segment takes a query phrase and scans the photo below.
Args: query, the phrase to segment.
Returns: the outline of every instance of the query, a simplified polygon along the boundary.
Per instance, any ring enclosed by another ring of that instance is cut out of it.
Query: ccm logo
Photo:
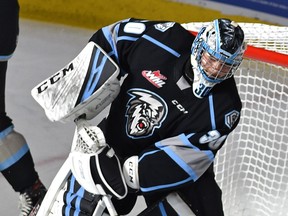
[[[185,114],[188,114],[188,111],[186,110],[185,109],[177,100],[172,100],[172,104],[176,106],[178,110]]]
[[[132,184],[134,181],[134,166],[133,162],[129,162],[128,170],[129,180]]]
[[[65,68],[61,71],[60,71],[45,81],[37,87],[38,93],[39,94],[43,92],[50,86],[54,84],[59,81],[59,80],[65,76],[66,76],[67,72],[71,71],[75,68],[74,67],[72,62],[68,67],[69,68]]]

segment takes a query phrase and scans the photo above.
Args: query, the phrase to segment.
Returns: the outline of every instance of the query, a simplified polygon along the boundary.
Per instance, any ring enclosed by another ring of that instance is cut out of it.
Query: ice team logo
[[[127,92],[132,98],[128,101],[127,106],[126,116],[127,120],[126,125],[126,131],[128,136],[135,139],[148,137],[152,135],[155,129],[161,127],[162,123],[165,119],[168,111],[167,105],[164,100],[154,93],[152,92],[141,89],[131,89]]]
[[[160,70],[154,71],[149,70],[145,70],[143,71],[142,72],[142,76],[144,77],[151,83],[156,87],[159,88],[163,87],[163,86],[165,83],[166,82],[162,80],[167,80],[167,78],[163,75],[160,73]]]

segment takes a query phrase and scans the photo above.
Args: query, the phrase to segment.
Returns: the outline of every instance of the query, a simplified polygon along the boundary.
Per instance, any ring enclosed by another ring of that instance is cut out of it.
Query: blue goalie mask
[[[191,48],[191,62],[194,74],[193,83],[193,92],[196,97],[201,98],[207,96],[212,88],[217,84],[233,76],[233,75],[243,60],[243,55],[246,48],[244,40],[244,33],[240,26],[235,22],[228,19],[218,19],[213,21],[210,25],[201,28],[194,41]]]

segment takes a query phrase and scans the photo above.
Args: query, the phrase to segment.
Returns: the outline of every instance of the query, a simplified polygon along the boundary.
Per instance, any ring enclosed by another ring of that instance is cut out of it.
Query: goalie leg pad
[[[75,179],[73,175],[71,175],[69,179],[67,181],[67,186],[65,192],[63,192],[63,198],[64,204],[62,208],[62,215],[74,215],[74,212],[78,212],[80,216],[81,215],[92,215],[96,207],[100,201],[101,197],[100,195],[94,195],[84,190]]]

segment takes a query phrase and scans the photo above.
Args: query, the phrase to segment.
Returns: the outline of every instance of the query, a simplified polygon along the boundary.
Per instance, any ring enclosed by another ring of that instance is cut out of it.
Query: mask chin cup
[[[192,88],[193,92],[196,97],[201,99],[209,94],[211,90],[217,83],[210,82],[207,80],[205,78],[197,69],[193,69],[194,71],[194,78]]]

